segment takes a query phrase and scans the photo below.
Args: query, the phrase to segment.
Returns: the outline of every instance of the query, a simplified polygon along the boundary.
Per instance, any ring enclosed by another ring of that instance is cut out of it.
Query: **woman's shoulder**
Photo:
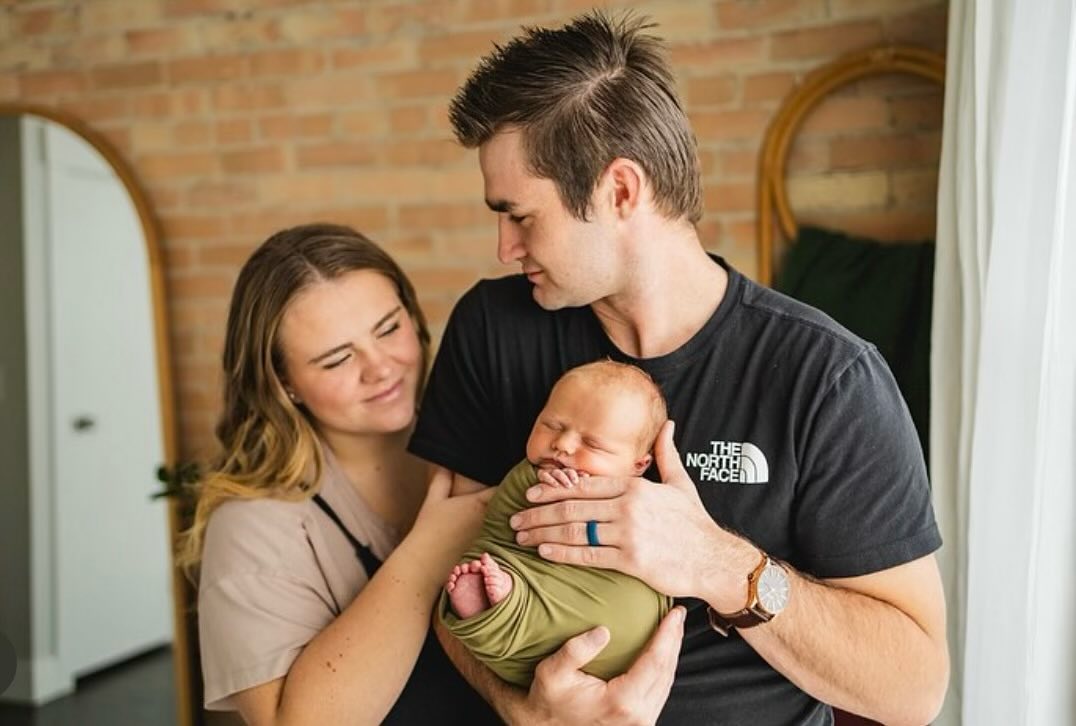
[[[269,497],[254,499],[235,499],[224,502],[210,514],[205,536],[201,570],[203,584],[231,575],[250,574],[299,573],[304,565],[313,563],[313,554],[309,539],[309,529],[312,507],[311,500],[290,501]]]

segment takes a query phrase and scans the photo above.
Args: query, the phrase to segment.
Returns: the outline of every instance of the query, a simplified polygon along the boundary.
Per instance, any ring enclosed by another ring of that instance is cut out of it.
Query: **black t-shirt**
[[[554,382],[569,368],[604,357],[637,365],[652,376],[667,397],[677,448],[708,512],[717,522],[803,572],[821,578],[857,576],[889,568],[926,555],[940,546],[921,449],[906,407],[891,374],[877,350],[818,311],[750,281],[718,259],[730,276],[725,296],[707,324],[677,351],[656,358],[634,359],[615,348],[589,307],[544,311],[531,299],[531,286],[522,275],[481,281],[460,300],[451,316],[429,380],[410,451],[491,486],[525,455],[525,442]],[[724,639],[708,627],[704,602],[689,598],[684,640],[674,685],[659,722],[673,724],[831,724],[832,713],[774,670],[735,633]]]

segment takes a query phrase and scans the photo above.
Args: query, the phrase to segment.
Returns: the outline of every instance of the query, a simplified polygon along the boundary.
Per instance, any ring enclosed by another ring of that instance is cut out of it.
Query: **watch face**
[[[786,606],[790,595],[788,578],[784,569],[772,563],[764,569],[759,578],[757,588],[758,602],[766,611],[773,615],[780,613]]]

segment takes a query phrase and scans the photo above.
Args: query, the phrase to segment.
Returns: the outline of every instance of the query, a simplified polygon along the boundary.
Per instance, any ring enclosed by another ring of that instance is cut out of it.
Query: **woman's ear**
[[[295,391],[285,377],[281,376],[280,381],[288,398],[295,404],[298,405],[302,403]]]

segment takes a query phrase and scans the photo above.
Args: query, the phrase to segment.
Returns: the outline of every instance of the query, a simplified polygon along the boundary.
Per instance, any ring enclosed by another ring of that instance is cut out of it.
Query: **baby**
[[[537,663],[571,637],[600,624],[609,627],[611,638],[605,649],[583,670],[607,680],[626,671],[671,606],[670,599],[633,577],[615,571],[558,564],[542,560],[534,549],[518,545],[507,522],[512,514],[529,506],[524,492],[539,481],[556,486],[572,486],[585,476],[640,476],[650,465],[653,444],[668,415],[662,393],[647,374],[634,366],[605,360],[570,369],[557,381],[527,440],[525,459],[506,476],[488,507],[482,533],[449,575],[436,613],[447,628],[504,680],[525,687],[530,684]]]

